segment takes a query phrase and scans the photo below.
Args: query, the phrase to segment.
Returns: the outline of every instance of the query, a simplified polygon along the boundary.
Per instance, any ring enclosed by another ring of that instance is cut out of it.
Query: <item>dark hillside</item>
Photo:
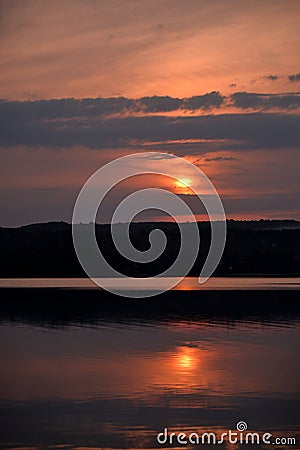
[[[224,275],[281,275],[300,275],[300,223],[296,221],[230,221],[228,223],[228,233],[226,246],[224,254],[215,274]],[[34,224],[17,228],[0,228],[0,242],[1,260],[0,277],[81,277],[85,275],[76,257],[72,242],[71,225],[63,222],[51,222],[40,224]],[[158,228],[164,231],[168,239],[168,244],[163,254],[155,262],[147,264],[133,263],[120,256],[115,249],[111,238],[109,225],[96,225],[96,231],[97,239],[101,249],[108,260],[116,269],[128,275],[139,276],[147,276],[159,273],[167,269],[175,259],[179,248],[179,231],[175,223],[159,223],[131,223],[130,231],[132,242],[138,249],[145,250],[149,244],[148,237],[151,230]],[[201,248],[195,265],[189,275],[195,275],[199,273],[207,254],[210,242],[210,223],[200,222],[199,227],[201,235]],[[120,223],[119,231],[122,235],[124,227]]]

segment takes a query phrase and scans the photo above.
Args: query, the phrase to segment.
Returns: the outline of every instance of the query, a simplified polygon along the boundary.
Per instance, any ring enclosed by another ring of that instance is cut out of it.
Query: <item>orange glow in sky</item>
[[[192,181],[190,179],[186,178],[181,178],[176,182],[176,186],[185,188],[187,187],[191,187]]]
[[[1,60],[0,93],[1,98],[51,98],[129,96],[159,95],[190,96],[215,90],[227,92],[248,90],[254,87],[256,92],[279,92],[287,89],[286,76],[299,69],[295,55],[299,55],[300,47],[298,28],[300,3],[296,1],[266,2],[255,0],[248,2],[229,0],[225,2],[197,1],[136,2],[130,0],[125,2],[79,1],[64,0],[62,8],[55,2],[27,0],[28,1],[2,2],[1,15],[2,19],[0,56]],[[276,80],[263,77],[268,74],[278,74],[278,68],[281,72]]]

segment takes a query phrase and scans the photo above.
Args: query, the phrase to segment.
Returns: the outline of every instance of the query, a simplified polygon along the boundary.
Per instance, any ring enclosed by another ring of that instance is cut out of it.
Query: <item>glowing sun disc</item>
[[[176,180],[176,186],[183,188],[190,187],[192,183],[192,181],[190,179],[186,178],[180,178],[180,180],[179,178],[177,182]]]

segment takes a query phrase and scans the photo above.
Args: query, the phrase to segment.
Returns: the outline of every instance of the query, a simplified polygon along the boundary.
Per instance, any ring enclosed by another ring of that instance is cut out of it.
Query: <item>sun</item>
[[[182,188],[187,188],[191,187],[192,181],[190,179],[186,178],[182,178],[178,179],[175,183],[177,187]]]

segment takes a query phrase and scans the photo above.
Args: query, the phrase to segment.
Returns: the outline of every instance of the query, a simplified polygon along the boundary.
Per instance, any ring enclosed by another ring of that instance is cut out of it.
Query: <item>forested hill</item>
[[[227,239],[225,250],[221,261],[215,273],[217,275],[300,275],[300,222],[291,220],[280,220],[238,221],[228,220]],[[18,228],[0,228],[0,242],[1,260],[0,277],[79,277],[86,276],[78,261],[73,247],[71,225],[63,221],[28,225]],[[146,250],[149,246],[149,234],[153,229],[158,228],[164,231],[168,240],[166,248],[162,255],[154,262],[146,264],[133,263],[120,256],[114,247],[110,233],[110,225],[96,225],[96,234],[99,245],[104,255],[115,269],[127,275],[138,276],[148,276],[160,273],[168,268],[177,256],[180,243],[180,235],[177,225],[171,222],[153,223],[132,223],[130,227],[130,234],[133,245],[140,250]],[[201,235],[201,246],[197,260],[189,275],[194,276],[199,273],[207,254],[210,243],[210,225],[206,222],[198,222]],[[124,233],[125,226],[120,223],[118,233]]]

